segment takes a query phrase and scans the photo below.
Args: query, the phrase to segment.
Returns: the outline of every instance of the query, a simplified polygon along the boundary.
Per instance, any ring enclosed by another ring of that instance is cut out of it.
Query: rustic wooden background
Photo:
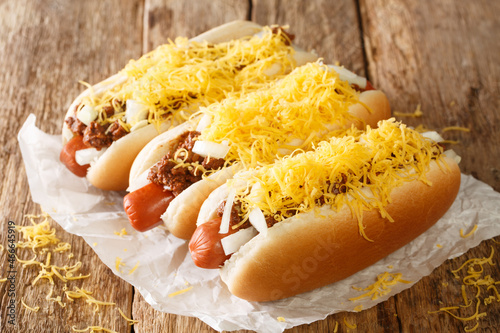
[[[250,19],[262,24],[289,24],[298,44],[307,49],[314,49],[329,62],[337,61],[361,75],[366,75],[375,85],[387,92],[394,111],[413,112],[419,104],[424,116],[403,120],[412,125],[422,124],[438,130],[448,126],[466,126],[472,132],[446,132],[445,139],[460,141],[453,147],[463,158],[460,169],[500,191],[500,87],[499,1],[434,0],[305,0],[301,1],[259,0],[5,0],[0,2],[0,151],[1,196],[0,243],[7,248],[7,221],[12,220],[19,224],[28,224],[23,215],[40,212],[40,208],[32,202],[16,136],[29,112],[37,115],[37,124],[44,132],[59,134],[65,110],[82,89],[77,80],[95,83],[120,70],[128,61],[178,35],[193,36],[210,28],[234,19]],[[52,222],[62,240],[70,243],[75,257],[83,261],[82,271],[93,274],[82,286],[93,291],[96,299],[116,302],[117,307],[102,307],[98,314],[82,301],[62,307],[44,300],[50,288],[49,284],[30,285],[35,269],[17,266],[16,284],[16,326],[7,324],[8,302],[7,283],[0,284],[0,332],[70,332],[72,325],[79,329],[95,325],[121,332],[210,332],[211,328],[198,319],[161,313],[152,309],[134,288],[112,274],[81,238],[67,233]],[[460,285],[453,280],[449,271],[469,258],[489,255],[492,247],[497,249],[494,259],[500,263],[499,244],[490,239],[456,259],[448,261],[414,286],[374,308],[357,313],[340,313],[314,323],[293,328],[290,332],[333,331],[337,322],[339,332],[464,332],[464,323],[445,315],[428,314],[429,310],[448,304],[462,304]],[[495,332],[500,326],[500,304],[495,302],[487,308],[487,316],[480,320],[478,331]],[[8,269],[7,254],[5,250],[0,253],[0,279]],[[118,315],[117,308],[140,322],[131,327]],[[21,297],[28,306],[41,305],[40,311],[34,313],[20,305]],[[500,279],[500,273],[497,266],[492,273],[494,278]],[[357,325],[356,329],[349,329],[345,322]],[[29,259],[32,254],[26,253],[21,256]]]

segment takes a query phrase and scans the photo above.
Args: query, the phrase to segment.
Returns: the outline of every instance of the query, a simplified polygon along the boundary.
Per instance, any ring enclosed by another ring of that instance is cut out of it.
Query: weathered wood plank
[[[462,157],[461,169],[464,173],[471,174],[500,191],[500,166],[498,160],[500,153],[500,133],[498,127],[492,125],[500,123],[499,77],[500,69],[498,58],[500,46],[497,40],[500,23],[497,18],[500,7],[499,2],[481,1],[443,1],[439,2],[385,1],[363,1],[362,6],[370,76],[385,89],[395,111],[413,112],[419,103],[425,116],[415,119],[405,119],[410,125],[424,124],[430,128],[439,129],[449,126],[465,126],[473,132],[455,132],[445,133],[445,138],[461,142],[453,147]]]
[[[369,74],[375,85],[382,87],[388,95],[394,111],[411,113],[420,105],[424,115],[420,118],[396,117],[415,127],[420,124],[439,131],[448,126],[465,126],[472,132],[447,132],[442,135],[449,140],[458,140],[459,144],[450,146],[463,158],[460,164],[462,172],[472,175],[499,190],[500,185],[498,157],[500,153],[500,133],[496,124],[500,123],[498,111],[500,104],[498,79],[500,72],[498,57],[500,48],[496,40],[500,25],[495,14],[500,9],[499,4],[485,1],[468,2],[464,1],[421,2],[399,1],[360,1]],[[400,331],[438,331],[444,326],[450,331],[461,331],[468,325],[443,314],[427,314],[443,306],[463,304],[461,297],[461,284],[452,277],[450,270],[457,268],[469,258],[489,256],[492,247],[499,248],[490,240],[471,250],[465,255],[445,263],[410,289],[392,298],[391,310],[397,315],[397,319],[388,317],[390,312],[380,310],[388,304],[377,306],[378,318],[398,323]],[[499,307],[497,303],[486,308],[488,315],[480,321],[479,328],[485,329],[499,327]],[[475,325],[474,321],[468,323],[469,329]],[[493,258],[498,262],[500,257],[497,253]],[[492,276],[498,279],[498,272]],[[471,316],[475,311],[468,311]]]
[[[37,124],[43,131],[53,134],[59,134],[67,107],[83,88],[77,81],[82,80],[92,83],[98,82],[122,68],[130,58],[137,57],[141,54],[142,1],[62,1],[54,0],[32,1],[15,1],[1,2],[0,29],[0,75],[2,79],[0,86],[0,99],[4,101],[0,107],[0,139],[1,145],[0,171],[2,178],[0,244],[7,246],[7,221],[12,220],[18,224],[30,224],[23,218],[24,214],[40,213],[40,208],[32,202],[16,138],[17,133],[30,112],[37,116]],[[20,264],[16,264],[16,297],[9,297],[4,282],[0,286],[1,313],[0,332],[70,332],[73,325],[80,329],[92,325],[98,325],[122,332],[129,332],[130,328],[117,311],[117,306],[130,316],[132,300],[132,287],[114,275],[99,259],[90,247],[80,238],[64,232],[56,223],[51,222],[61,240],[71,243],[74,260],[68,260],[67,254],[53,254],[52,263],[74,263],[77,259],[83,262],[81,273],[92,273],[91,277],[81,282],[68,282],[68,290],[78,286],[94,292],[93,296],[99,300],[116,302],[116,307],[101,307],[100,313],[94,313],[93,308],[80,299],[72,303],[63,298],[67,305],[63,308],[55,302],[48,302],[45,298],[51,286],[45,281],[40,281],[33,287],[30,283],[39,272],[32,267],[22,268]],[[7,321],[7,305],[11,298],[16,300],[16,325],[9,325]],[[0,252],[1,278],[7,270],[7,252]],[[30,306],[41,306],[37,314],[21,306],[21,299]],[[56,283],[53,296],[64,296],[62,283]],[[26,259],[34,257],[30,252],[18,250],[19,257]]]
[[[323,58],[325,63],[333,63],[337,62],[360,75],[365,75],[365,66],[356,3],[350,0],[334,1],[323,0],[313,1],[287,1],[273,0],[269,1],[255,0],[252,10],[252,20],[264,25],[269,24],[289,25],[291,33],[296,34],[295,43],[306,50],[315,50],[319,56]]]
[[[240,20],[248,19],[249,11],[249,3],[245,1],[232,0],[224,1],[201,0],[194,3],[189,1],[163,0],[145,0],[144,30],[143,51],[146,52],[179,36],[189,37],[193,37],[212,28],[227,22],[239,19]]]

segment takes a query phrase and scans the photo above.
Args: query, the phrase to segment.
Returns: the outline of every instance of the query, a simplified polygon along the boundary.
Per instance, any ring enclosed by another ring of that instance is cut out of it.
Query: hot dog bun
[[[322,207],[317,211],[302,213],[281,222],[269,229],[266,237],[260,234],[247,243],[227,261],[219,273],[233,295],[251,301],[270,301],[285,298],[318,288],[343,279],[369,266],[408,243],[432,226],[450,207],[458,193],[460,181],[460,172],[458,166],[453,160],[445,158],[450,170],[444,170],[433,161],[426,176],[434,185],[429,186],[417,181],[405,183],[391,192],[392,202],[385,208],[396,222],[389,222],[376,211],[366,211],[363,217],[363,223],[373,242],[369,242],[360,235],[356,219],[352,215],[348,206],[344,206],[338,213],[327,207]],[[223,193],[214,193],[214,201],[224,197]],[[217,206],[216,202],[207,202],[207,206]]]
[[[190,242],[192,257],[197,266],[207,268],[222,266],[221,277],[234,295],[252,301],[270,301],[288,297],[339,281],[367,267],[408,243],[436,223],[451,206],[459,190],[461,176],[454,153],[444,153],[441,146],[431,138],[439,136],[435,133],[422,134],[390,119],[379,123],[379,128],[362,131],[350,130],[342,137],[335,137],[320,143],[314,150],[282,158],[272,164],[238,173],[234,178],[213,192],[201,207],[198,222],[199,227]],[[226,209],[227,202],[236,204],[235,216]],[[216,252],[221,242],[225,253]],[[224,207],[224,214],[220,218],[220,207]],[[232,237],[239,232],[244,238]]]
[[[179,123],[179,119],[170,119],[160,124],[150,124],[126,135],[113,142],[110,147],[106,150],[88,170],[87,177],[90,183],[96,187],[106,190],[125,190],[128,185],[131,166],[137,155],[146,144],[156,136]],[[247,21],[234,21],[212,29],[190,40],[200,42],[206,41],[213,44],[249,37],[263,30],[263,27],[255,23]],[[125,73],[121,72],[83,91],[73,102],[67,112],[65,119],[74,115],[76,107],[81,104],[82,100],[91,96],[98,97],[129,80]],[[74,136],[65,121],[62,130],[62,140],[64,145]],[[306,61],[311,61],[317,59],[313,54],[304,52],[296,52]],[[185,108],[193,112],[197,105],[189,105]]]

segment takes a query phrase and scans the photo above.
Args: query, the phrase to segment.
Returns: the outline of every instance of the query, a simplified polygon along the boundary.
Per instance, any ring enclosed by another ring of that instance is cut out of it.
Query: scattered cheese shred
[[[478,226],[479,225],[475,224],[472,230],[466,234],[464,234],[464,231],[461,227],[460,230],[460,236],[463,238],[467,238],[474,234],[476,231],[478,227]]]
[[[403,117],[413,117],[417,118],[423,116],[423,113],[420,108],[421,107],[419,103],[415,111],[410,113],[406,113],[395,111],[393,112],[394,116]]]
[[[77,329],[76,326],[72,326],[72,331],[75,332],[87,332],[91,333],[98,332],[119,333],[116,331],[99,326],[89,326],[84,329]]]
[[[119,257],[116,257],[115,262],[115,267],[117,271],[121,273],[121,267],[125,265],[122,261],[123,260]]]
[[[355,324],[350,324],[349,321],[348,323],[346,318],[345,316],[343,320],[345,325],[350,329],[356,329],[357,327],[357,325]]]
[[[476,258],[470,259],[465,262],[458,268],[451,271],[456,279],[462,281],[461,292],[464,304],[459,306],[454,306],[442,307],[435,311],[428,311],[429,315],[443,312],[464,323],[474,320],[478,321],[473,327],[465,326],[464,329],[467,332],[475,331],[479,326],[479,320],[487,315],[487,312],[479,310],[481,305],[487,306],[494,301],[500,302],[500,295],[495,286],[500,285],[500,281],[496,281],[493,277],[485,272],[485,268],[489,266],[496,266],[493,261],[494,249],[492,246],[489,258]],[[454,312],[474,307],[474,313],[466,317]],[[474,299],[469,299],[467,291],[471,288],[473,291]],[[492,290],[494,295],[482,296],[483,292],[487,292]]]
[[[277,320],[280,322],[286,322],[286,319],[285,318],[280,316],[281,317],[277,317]]]
[[[114,234],[119,236],[121,237],[125,235],[129,235],[128,234],[125,228],[124,228],[119,232],[115,231]]]
[[[130,318],[127,317],[119,307],[118,310],[121,316],[127,321],[129,325],[133,325],[139,322],[138,320],[134,320]]]
[[[27,309],[34,312],[38,312],[40,309],[40,307],[39,306],[33,307],[29,307],[31,306],[26,305],[26,303],[25,303],[23,298],[21,298],[21,304]]]
[[[471,131],[471,129],[466,127],[454,126],[450,126],[442,129],[442,132],[452,131],[456,131],[469,132]]]
[[[115,303],[96,300],[90,291],[75,286],[73,291],[68,290],[67,282],[89,278],[91,274],[83,275],[80,271],[82,264],[80,261],[73,264],[59,265],[52,264],[53,254],[66,252],[71,249],[70,243],[60,242],[55,233],[55,229],[50,227],[49,217],[46,213],[39,215],[26,215],[32,224],[28,226],[16,226],[20,236],[16,246],[21,249],[30,249],[34,254],[34,258],[26,260],[20,259],[16,256],[17,261],[22,263],[22,267],[37,266],[40,268],[37,275],[31,282],[32,287],[40,281],[46,280],[50,286],[50,291],[45,297],[46,301],[56,303],[64,309],[67,305],[61,296],[66,296],[66,299],[71,302],[78,298],[84,299],[86,303],[94,305],[96,313],[101,305],[115,306]],[[97,326],[90,326],[80,331],[72,326],[73,332],[115,332],[111,330]],[[22,305],[31,311],[39,312],[40,306],[30,307],[21,299]],[[56,291],[57,283],[64,283],[61,295],[53,296]],[[131,326],[137,322],[123,316]],[[37,260],[38,257],[45,255],[44,260]],[[68,259],[72,258],[74,254],[70,253]],[[132,269],[130,273],[137,268],[139,261],[136,266]],[[8,279],[0,279],[0,282],[4,282]]]
[[[140,261],[138,261],[134,267],[129,271],[128,275],[130,275],[138,268]]]
[[[354,289],[360,291],[369,291],[357,297],[349,298],[350,301],[355,301],[360,300],[366,298],[370,298],[373,300],[375,300],[382,296],[389,294],[392,291],[390,287],[395,285],[398,283],[403,283],[408,284],[412,281],[402,280],[402,273],[391,273],[385,272],[377,276],[377,281],[365,288],[351,287]]]
[[[99,310],[99,306],[102,305],[106,306],[109,305],[115,305],[115,303],[111,302],[106,302],[97,300],[93,297],[91,296],[92,292],[76,287],[75,286],[74,291],[65,291],[66,296],[69,300],[73,301],[74,299],[81,298],[85,299],[86,303],[95,305],[94,306],[94,312],[97,312]]]
[[[174,297],[181,294],[185,293],[189,291],[194,287],[192,286],[185,288],[169,294],[168,297]]]

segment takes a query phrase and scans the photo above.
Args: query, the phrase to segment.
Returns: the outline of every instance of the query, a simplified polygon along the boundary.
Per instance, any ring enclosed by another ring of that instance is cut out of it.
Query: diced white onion
[[[226,201],[222,217],[221,222],[219,233],[223,234],[228,233],[229,229],[230,220],[231,212],[233,204],[236,194],[236,189],[232,188],[229,193],[227,198]]]
[[[126,101],[126,110],[125,114],[126,120],[127,123],[132,125],[133,126],[137,123],[143,120],[147,120],[149,112],[147,105],[141,103],[130,99]]]
[[[239,250],[239,248],[245,244],[258,234],[254,227],[243,229],[237,232],[222,239],[221,242],[224,251],[226,255],[231,254]]]
[[[363,77],[359,76],[343,67],[334,65],[328,65],[329,68],[331,68],[339,74],[339,78],[342,80],[346,81],[350,84],[355,84],[362,89],[366,88],[367,83],[367,79]]]
[[[146,119],[144,119],[136,123],[130,129],[131,133],[132,132],[136,130],[139,129],[148,125],[148,120]]]
[[[436,142],[440,142],[444,141],[440,134],[439,134],[435,131],[429,131],[421,133],[422,136],[430,139]]]
[[[95,160],[96,160],[103,154],[106,149],[104,148],[100,150],[98,150],[95,148],[85,148],[87,149],[77,150],[75,153],[75,158],[76,162],[80,165],[84,165],[89,164]]]
[[[461,160],[461,156],[459,156],[453,149],[449,149],[444,152],[444,154],[448,157],[454,159],[457,164],[459,164]]]
[[[211,116],[210,116],[207,114],[206,114],[202,116],[196,128],[197,133],[198,132],[202,132],[205,128],[211,124],[212,120]]]
[[[207,141],[195,141],[192,151],[195,153],[204,157],[209,156],[215,158],[224,158],[229,150],[229,146],[224,144]]]
[[[83,123],[88,126],[89,126],[91,122],[97,119],[98,114],[94,107],[88,105],[84,105],[77,113],[77,118]]]
[[[127,189],[128,192],[132,192],[141,188],[150,183],[151,182],[147,179],[150,169],[147,169],[132,181]]]
[[[265,218],[265,217],[262,211],[259,207],[255,207],[250,211],[249,216],[249,220],[252,225],[258,232],[263,234],[264,236],[267,235],[267,224]]]

